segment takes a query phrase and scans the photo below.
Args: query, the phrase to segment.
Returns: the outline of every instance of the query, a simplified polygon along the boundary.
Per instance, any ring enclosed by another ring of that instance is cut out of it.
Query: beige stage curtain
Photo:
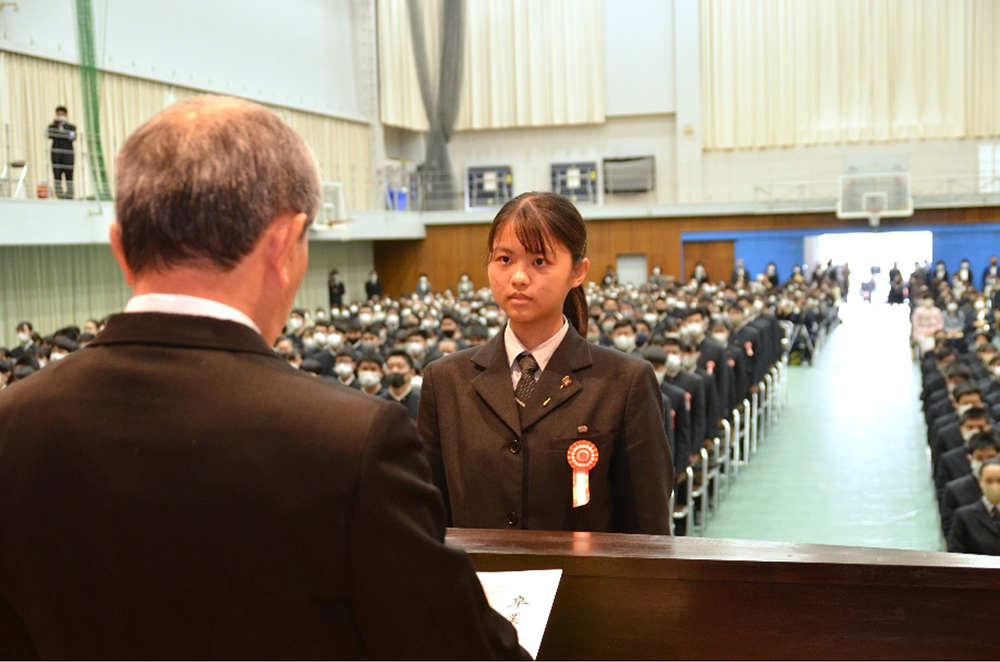
[[[0,110],[7,110],[0,117],[0,157],[5,158],[9,141],[11,158],[29,160],[29,178],[34,182],[52,180],[46,127],[54,118],[54,108],[60,104],[68,106],[70,120],[77,125],[79,134],[85,131],[82,109],[83,105],[78,67],[72,65],[1,51],[2,73],[7,85],[0,85]],[[349,209],[371,209],[374,205],[370,130],[367,124],[294,110],[271,107],[300,133],[316,154],[325,180],[344,182],[346,201]],[[100,78],[102,143],[106,170],[113,191],[115,155],[129,134],[154,114],[178,101],[197,95],[199,91],[105,72]],[[86,141],[77,137],[75,180],[78,198],[91,195],[94,189],[88,162],[83,152]]]
[[[10,347],[16,344],[15,326],[22,320],[31,321],[36,331],[42,335],[48,335],[60,328],[72,325],[81,326],[87,318],[99,318],[122,310],[131,295],[108,245],[68,246],[0,246],[0,346]]]
[[[605,95],[603,45],[603,2],[593,0],[468,0],[462,95],[455,130],[490,129],[600,123],[605,120]],[[413,61],[406,0],[379,0],[378,10],[381,119],[386,124],[416,131],[427,131],[427,123]],[[432,75],[436,75],[436,60],[441,4],[433,1],[423,3]]]
[[[707,149],[772,147],[829,143],[963,137],[996,134],[1000,124],[997,114],[997,32],[999,4],[990,0],[740,0],[703,0],[701,12],[703,143]]]
[[[0,159],[26,160],[28,169],[29,196],[34,196],[35,186],[40,183],[50,183],[53,179],[50,158],[50,143],[46,134],[47,127],[54,119],[56,106],[67,106],[69,121],[77,125],[78,133],[82,134],[85,130],[82,114],[83,103],[82,90],[78,68],[56,62],[29,57],[2,51],[0,57],[2,83],[0,91]],[[79,136],[76,142],[77,158],[74,184],[78,194],[93,194],[93,180],[81,173],[83,139]]]
[[[109,247],[105,245],[0,247],[0,348],[16,346],[16,325],[23,320],[29,320],[40,335],[46,336],[61,328],[72,325],[81,326],[89,318],[99,319],[122,310],[131,295]],[[337,268],[352,300],[363,298],[365,282],[374,264],[372,242],[345,242],[315,241],[310,243],[310,262],[302,285],[296,297],[295,305],[313,310],[328,305],[327,276],[331,268]]]

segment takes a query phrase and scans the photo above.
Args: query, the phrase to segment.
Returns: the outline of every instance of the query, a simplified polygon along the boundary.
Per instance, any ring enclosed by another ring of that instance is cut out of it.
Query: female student
[[[452,527],[515,528],[667,534],[672,521],[668,505],[673,473],[663,418],[662,398],[650,363],[586,342],[587,304],[581,286],[588,272],[585,223],[577,210],[566,198],[550,193],[524,193],[504,205],[493,222],[488,239],[488,276],[494,299],[509,317],[506,327],[485,345],[452,354],[425,367],[417,424],[429,450],[433,478],[443,494]]]

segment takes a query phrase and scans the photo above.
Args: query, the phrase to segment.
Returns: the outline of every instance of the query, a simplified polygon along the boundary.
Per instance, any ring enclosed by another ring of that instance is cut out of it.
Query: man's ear
[[[285,287],[291,282],[292,276],[290,269],[290,265],[295,252],[306,239],[305,233],[309,217],[304,213],[286,213],[277,217],[265,230],[266,256],[268,266],[277,279],[280,286]]]
[[[121,237],[121,228],[117,220],[112,223],[109,229],[109,235],[111,250],[123,273],[126,283],[131,287],[135,287],[135,274],[126,260]]]

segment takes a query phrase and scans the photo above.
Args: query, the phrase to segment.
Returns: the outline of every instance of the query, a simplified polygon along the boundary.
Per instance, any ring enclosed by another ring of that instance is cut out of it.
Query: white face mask
[[[339,333],[330,333],[327,337],[327,346],[331,349],[340,349],[342,345],[343,341],[343,335]]]
[[[621,335],[613,337],[613,344],[615,348],[623,352],[631,352],[636,346],[635,336]]]
[[[21,345],[27,344],[31,339],[31,335],[26,332],[18,332],[17,336],[19,341]]]
[[[647,313],[643,315],[643,319],[646,323],[648,325],[652,327],[656,324],[658,320],[658,316],[654,313]]]
[[[363,313],[359,315],[359,321],[362,326],[366,327],[371,325],[373,321],[373,315],[369,313]]]
[[[974,308],[977,310],[983,310],[985,307],[985,302],[981,300],[977,300],[974,304]]]
[[[353,366],[349,363],[337,363],[334,367],[334,372],[338,378],[345,381],[354,374]]]
[[[684,324],[681,329],[682,336],[689,338],[698,338],[702,333],[702,328],[700,324],[695,322]]]
[[[406,344],[406,351],[412,358],[416,358],[422,355],[424,351],[424,343],[417,341],[413,341]]]
[[[974,428],[970,430],[961,429],[961,435],[965,443],[969,442],[973,436],[975,436],[979,431],[978,429]]]
[[[713,333],[712,337],[715,342],[722,346],[726,346],[728,343],[728,334],[724,333]]]
[[[328,341],[328,337],[326,333],[320,332],[316,332],[313,336],[314,341],[316,346],[322,348],[326,347]]]
[[[666,370],[653,370],[656,377],[658,384],[662,385],[666,374]]]
[[[359,381],[363,387],[370,389],[381,383],[381,375],[376,371],[365,370],[363,371],[359,371],[358,376]]]
[[[297,331],[303,327],[304,321],[302,318],[294,317],[289,319],[288,328],[293,332]]]
[[[691,371],[695,369],[697,364],[697,358],[693,355],[684,355],[682,359],[682,365],[685,370]]]
[[[972,408],[973,405],[969,404],[959,405],[956,409],[957,416],[960,418],[965,414],[965,412]]]
[[[65,353],[51,353],[50,356],[50,361],[58,361],[63,359],[69,354]]]
[[[398,316],[394,315],[387,315],[385,322],[388,327],[392,329],[395,329],[399,327],[400,320]]]
[[[947,310],[952,313],[956,312],[958,310],[958,306],[956,303],[952,302],[947,305]]]
[[[315,350],[319,346],[316,337],[308,338],[303,339],[303,345],[304,349],[311,350]]]
[[[410,385],[413,390],[419,390],[422,385],[422,377],[418,375],[411,378]]]
[[[980,476],[981,468],[983,463],[984,462],[972,459],[970,461],[970,465],[973,475],[978,479]]]
[[[666,369],[669,374],[676,374],[682,367],[682,360],[680,355],[672,354],[668,354],[666,358]]]

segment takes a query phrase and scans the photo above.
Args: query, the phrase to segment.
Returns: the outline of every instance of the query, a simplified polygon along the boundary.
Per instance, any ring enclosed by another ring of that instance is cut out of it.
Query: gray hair
[[[189,264],[228,272],[254,249],[266,227],[278,216],[285,213],[305,213],[311,223],[319,208],[322,193],[318,166],[311,151],[299,134],[273,113],[260,105],[230,97],[200,96],[173,105],[147,121],[129,137],[116,158],[116,212],[126,261],[133,272]]]

